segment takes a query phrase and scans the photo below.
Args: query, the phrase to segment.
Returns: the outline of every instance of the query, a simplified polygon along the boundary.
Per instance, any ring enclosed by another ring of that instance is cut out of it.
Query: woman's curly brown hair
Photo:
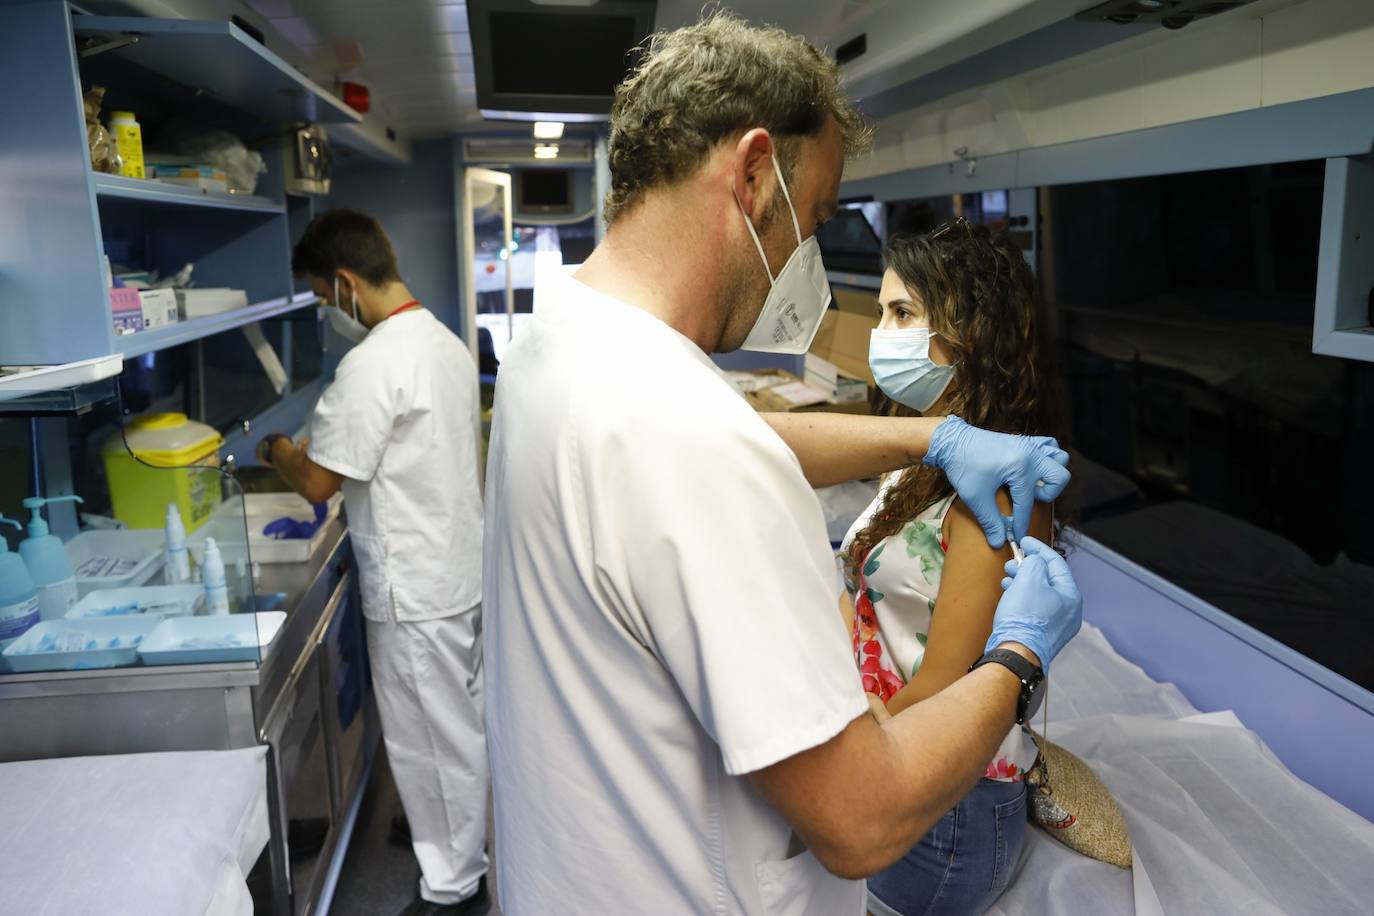
[[[959,416],[971,425],[1006,433],[1052,435],[1061,432],[1058,388],[1046,362],[1047,353],[1032,272],[1008,235],[960,220],[928,235],[894,234],[884,249],[884,263],[923,304],[932,330],[938,334],[954,358],[954,373],[942,411]],[[941,471],[922,465],[910,468],[890,487],[868,525],[855,535],[845,562],[853,575],[872,549],[930,506],[954,492]],[[877,412],[891,416],[919,416],[917,412],[881,396]]]

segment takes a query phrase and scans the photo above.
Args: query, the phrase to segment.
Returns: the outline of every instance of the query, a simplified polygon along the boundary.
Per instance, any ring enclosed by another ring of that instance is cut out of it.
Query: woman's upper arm
[[[1000,583],[1004,575],[1004,563],[1013,557],[1009,546],[996,551],[990,547],[980,524],[962,502],[956,500],[944,519],[942,534],[948,546],[922,663],[912,681],[887,705],[894,714],[907,706],[933,695],[958,680],[982,654],[992,628],[992,620],[1002,593]],[[1051,514],[1048,505],[1038,504],[1032,519],[1032,534],[1048,542]],[[1008,501],[1003,508],[1009,515],[1011,506]]]

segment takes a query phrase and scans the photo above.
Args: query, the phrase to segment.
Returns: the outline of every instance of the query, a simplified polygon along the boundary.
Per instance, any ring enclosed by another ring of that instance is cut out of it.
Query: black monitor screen
[[[833,270],[870,274],[881,274],[882,242],[860,208],[840,208],[834,216],[818,228],[816,235],[826,266]]]
[[[571,172],[565,169],[528,169],[520,172],[518,203],[520,210],[540,210],[548,212],[567,211],[572,208],[571,181]]]
[[[537,15],[494,11],[490,14],[493,89],[498,93],[550,96],[612,96],[615,87],[626,75],[629,63],[628,53],[639,40],[635,16],[541,13]]]

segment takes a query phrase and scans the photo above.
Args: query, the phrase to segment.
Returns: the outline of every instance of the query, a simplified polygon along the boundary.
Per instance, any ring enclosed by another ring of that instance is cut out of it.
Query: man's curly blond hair
[[[800,138],[819,134],[828,119],[833,119],[841,133],[846,158],[863,151],[871,145],[872,127],[841,89],[838,64],[804,39],[776,28],[753,26],[725,11],[708,13],[698,24],[650,36],[642,49],[639,64],[617,88],[612,110],[609,149],[611,187],[605,199],[604,214],[608,224],[630,207],[649,189],[674,183],[695,171],[718,142],[755,127],[764,127],[774,137],[784,173],[790,177]]]

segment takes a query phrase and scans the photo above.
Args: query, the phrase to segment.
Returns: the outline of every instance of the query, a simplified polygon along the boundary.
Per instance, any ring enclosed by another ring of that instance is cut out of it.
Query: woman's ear
[[[948,343],[944,334],[937,332],[930,337],[930,349],[932,360],[941,365],[956,365],[958,361],[956,353],[952,346]],[[958,371],[956,367],[954,379],[950,383],[952,387],[958,383]]]

